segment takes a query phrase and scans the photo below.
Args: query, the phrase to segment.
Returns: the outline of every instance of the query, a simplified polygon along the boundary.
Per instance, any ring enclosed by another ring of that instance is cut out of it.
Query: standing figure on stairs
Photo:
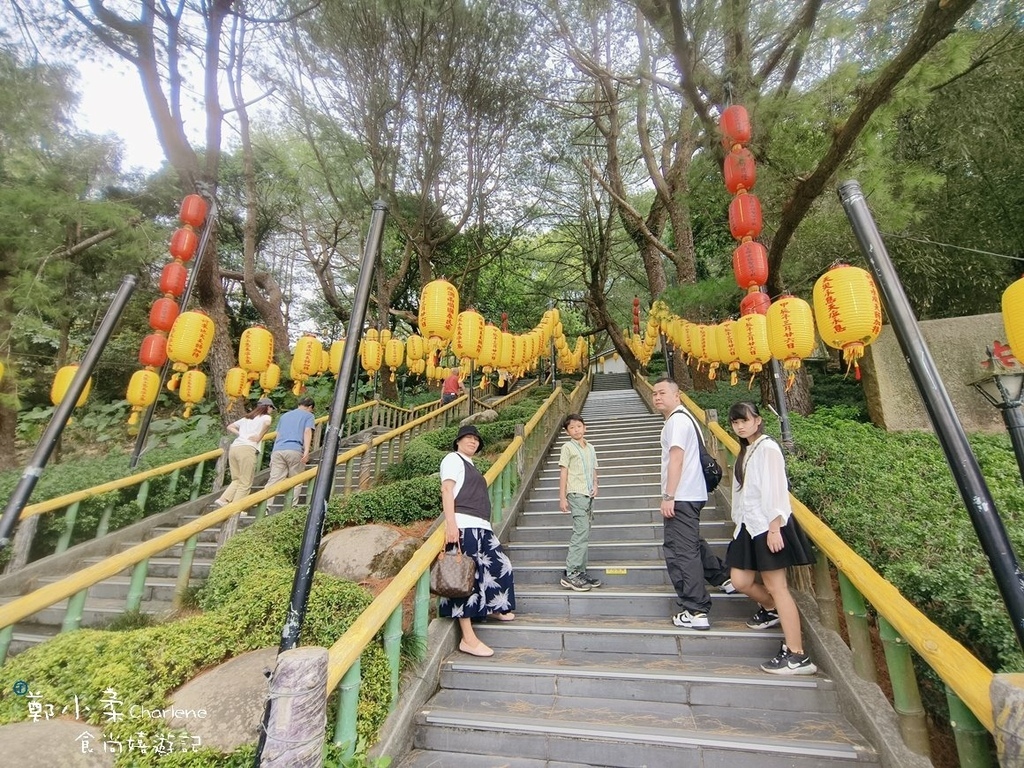
[[[228,449],[229,467],[232,481],[212,504],[215,509],[248,496],[256,473],[256,466],[261,440],[270,427],[272,420],[270,413],[274,408],[273,400],[264,397],[259,400],[256,407],[247,416],[228,425],[226,430],[237,436]]]
[[[562,587],[582,592],[601,586],[601,582],[589,576],[587,569],[590,530],[593,519],[593,504],[598,492],[598,462],[595,447],[585,439],[586,425],[581,415],[573,413],[565,418],[563,427],[571,439],[562,445],[558,462],[559,470],[559,502],[561,513],[572,515],[572,532],[568,546],[565,572],[560,582]]]
[[[296,408],[283,414],[279,420],[276,437],[270,457],[270,474],[267,483],[268,487],[302,472],[309,459],[315,425],[314,411],[316,402],[309,396],[304,396],[298,400]]]
[[[741,448],[735,463],[732,502],[732,518],[736,526],[726,557],[734,587],[759,603],[758,610],[747,623],[750,628],[761,629],[781,624],[784,638],[779,654],[760,666],[764,672],[780,675],[812,675],[818,670],[804,651],[798,609],[788,589],[786,574],[787,567],[814,563],[808,541],[792,515],[784,457],[780,446],[763,432],[763,422],[756,405],[750,402],[737,402],[729,410],[730,427],[740,440]],[[755,582],[756,573],[761,573],[763,584]]]
[[[462,636],[459,647],[462,652],[477,656],[492,656],[494,651],[478,638],[471,621],[491,616],[502,621],[513,621],[515,601],[512,565],[490,525],[491,507],[485,480],[471,459],[483,448],[484,440],[474,425],[465,425],[460,427],[453,444],[453,451],[444,457],[440,466],[441,492],[446,544],[459,544],[462,552],[477,561],[475,590],[466,598],[439,598],[438,616],[458,619]]]
[[[699,438],[696,423],[686,415],[680,404],[678,383],[667,377],[658,381],[653,388],[653,404],[666,420],[661,433],[661,498],[660,511],[664,519],[664,549],[667,569],[682,609],[672,619],[675,626],[699,630],[710,630],[711,599],[705,584],[706,579],[728,593],[736,590],[728,580],[726,567],[700,535],[700,513],[709,498],[699,458]]]

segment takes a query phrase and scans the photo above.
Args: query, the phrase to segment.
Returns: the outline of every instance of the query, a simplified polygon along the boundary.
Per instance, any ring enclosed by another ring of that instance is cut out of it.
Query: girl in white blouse
[[[762,671],[782,675],[811,675],[818,670],[804,651],[798,609],[788,589],[786,567],[813,563],[813,558],[807,539],[792,517],[784,457],[780,446],[763,432],[763,421],[754,402],[737,402],[729,410],[730,425],[742,444],[734,468],[732,504],[732,518],[736,525],[726,556],[726,565],[730,567],[732,583],[739,590],[759,603],[759,609],[747,623],[750,628],[763,629],[781,624],[784,640],[777,656],[761,665]],[[754,579],[760,572],[763,585]]]

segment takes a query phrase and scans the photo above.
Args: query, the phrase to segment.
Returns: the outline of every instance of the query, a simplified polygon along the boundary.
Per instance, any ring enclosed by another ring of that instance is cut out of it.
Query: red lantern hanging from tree
[[[743,145],[750,141],[752,133],[751,125],[747,111],[742,105],[732,105],[723,111],[720,120],[720,128],[723,134],[723,142],[729,149],[738,144]]]
[[[767,283],[769,271],[768,264],[768,253],[764,246],[752,240],[747,240],[739,245],[733,252],[733,267],[737,285],[744,290]]]
[[[769,296],[761,291],[759,286],[755,286],[749,290],[740,303],[740,310],[741,316],[752,314],[758,314],[765,315],[770,307],[771,303]]]
[[[749,191],[753,189],[757,179],[756,165],[753,154],[747,148],[741,148],[727,153],[723,167],[723,174],[727,190],[734,195],[742,191]]]
[[[742,191],[734,197],[729,207],[729,216],[730,230],[733,237],[738,240],[742,240],[746,238],[757,238],[761,233],[763,224],[761,206],[757,196]]]

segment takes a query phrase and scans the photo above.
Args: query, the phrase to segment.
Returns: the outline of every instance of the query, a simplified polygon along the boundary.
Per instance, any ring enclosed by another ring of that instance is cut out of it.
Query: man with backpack
[[[673,616],[673,625],[702,631],[710,629],[711,598],[705,585],[705,580],[718,585],[726,593],[734,592],[726,567],[700,535],[700,512],[708,500],[708,488],[700,458],[702,443],[697,423],[680,405],[678,383],[667,377],[656,382],[653,392],[654,406],[666,420],[661,433],[661,513],[664,519],[664,547],[667,569],[677,595],[680,611]]]

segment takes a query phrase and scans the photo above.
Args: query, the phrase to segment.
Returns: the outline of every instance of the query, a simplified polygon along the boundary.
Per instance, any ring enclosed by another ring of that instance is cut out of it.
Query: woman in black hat
[[[499,620],[510,621],[514,619],[515,599],[512,567],[490,525],[491,506],[484,478],[472,463],[472,457],[483,448],[484,440],[474,425],[461,426],[453,443],[453,451],[443,459],[440,468],[442,504],[445,522],[446,544],[459,544],[465,554],[475,559],[477,564],[476,585],[474,592],[466,598],[439,598],[438,616],[458,619],[462,635],[459,647],[462,652],[477,656],[492,656],[494,651],[477,638],[471,620],[492,615]]]

